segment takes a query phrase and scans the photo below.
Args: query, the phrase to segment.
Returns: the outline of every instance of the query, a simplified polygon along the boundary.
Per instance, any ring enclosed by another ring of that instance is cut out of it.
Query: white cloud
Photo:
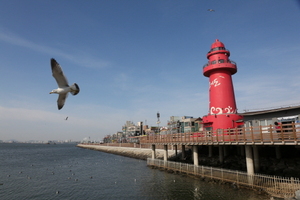
[[[284,76],[281,74],[274,74],[270,75],[266,74],[259,74],[255,76],[250,76],[245,79],[239,81],[235,83],[235,91],[237,104],[240,112],[243,110],[252,109],[265,109],[267,108],[284,106],[298,104],[299,100],[300,84],[297,78],[298,75],[296,74],[289,76]]]
[[[58,139],[67,139],[80,140],[88,134],[95,137],[103,137],[104,135],[114,133],[109,129],[112,128],[117,129],[112,124],[116,122],[112,119],[118,119],[113,115],[110,116],[106,113],[102,113],[97,116],[88,116],[88,113],[81,115],[80,112],[84,114],[84,110],[80,109],[79,113],[70,113],[69,119],[65,121],[66,113],[54,113],[49,111],[28,109],[24,108],[14,108],[0,107],[0,125],[1,129],[0,136],[0,140],[9,140],[7,139],[17,138],[22,141],[23,140],[37,139],[41,140]]]
[[[93,57],[83,51],[78,50],[73,54],[67,52],[69,51],[63,51],[59,49],[46,46],[39,44],[37,44],[33,42],[23,38],[12,32],[6,29],[0,27],[0,40],[10,44],[20,46],[38,52],[43,52],[43,53],[51,55],[51,57],[55,56],[62,57],[74,63],[75,64],[90,68],[94,68],[99,69],[113,65],[110,61],[101,60],[101,59]],[[73,46],[68,48],[73,49]]]
[[[56,122],[61,118],[62,120],[63,116],[62,115],[40,110],[33,110],[22,108],[11,108],[1,107],[0,105],[0,114],[1,112],[0,119],[3,120],[15,120],[34,121],[49,121]]]

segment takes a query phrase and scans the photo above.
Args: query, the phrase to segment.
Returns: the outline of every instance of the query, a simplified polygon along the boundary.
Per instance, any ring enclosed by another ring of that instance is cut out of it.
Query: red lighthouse
[[[203,70],[204,76],[209,77],[209,111],[208,115],[203,117],[203,124],[205,130],[210,131],[220,129],[234,128],[239,126],[243,124],[242,119],[243,117],[237,114],[237,110],[236,105],[233,85],[231,76],[237,72],[237,67],[235,62],[229,59],[230,53],[225,47],[223,43],[217,39],[212,45],[211,50],[207,53],[208,63],[204,65]]]

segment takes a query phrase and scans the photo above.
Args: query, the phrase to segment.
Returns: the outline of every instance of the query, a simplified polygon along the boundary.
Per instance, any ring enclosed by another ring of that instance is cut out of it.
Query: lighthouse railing
[[[220,60],[216,60],[212,62],[209,62],[203,65],[203,69],[208,66],[211,65],[219,63],[230,63],[236,65],[237,65],[236,62],[229,59],[227,60],[222,59]]]
[[[300,123],[296,123],[292,122],[294,123],[283,124],[277,129],[273,125],[263,126],[238,127],[230,129],[221,129],[210,131],[202,131],[182,133],[168,134],[161,135],[157,134],[148,135],[140,139],[140,143],[198,143],[206,144],[215,143],[260,143],[271,144],[275,143],[290,144],[300,145]]]

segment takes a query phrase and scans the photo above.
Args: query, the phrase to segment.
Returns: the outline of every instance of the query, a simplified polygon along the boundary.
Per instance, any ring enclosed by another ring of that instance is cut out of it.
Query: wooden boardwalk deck
[[[272,125],[268,126],[251,127],[247,127],[231,129],[220,129],[216,131],[210,132],[206,131],[170,134],[160,135],[162,134],[156,134],[144,136],[140,138],[140,143],[143,144],[149,143],[154,144],[193,145],[300,145],[300,123],[293,123],[289,124],[283,124],[280,129],[275,129]]]

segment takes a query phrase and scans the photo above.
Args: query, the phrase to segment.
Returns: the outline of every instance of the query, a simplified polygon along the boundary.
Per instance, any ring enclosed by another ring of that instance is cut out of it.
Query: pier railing
[[[281,144],[300,145],[300,123],[291,123],[289,124],[283,124],[277,129],[271,125],[267,126],[249,127],[245,127],[230,129],[220,129],[212,131],[190,132],[186,133],[166,134],[158,134],[148,135],[140,138],[140,143],[153,143],[151,144],[159,143],[170,144],[168,143],[203,144],[239,144],[243,145],[247,143],[254,144]]]
[[[244,186],[252,188],[260,189],[266,192],[275,197],[283,198],[294,197],[295,195],[295,191],[300,190],[300,180],[296,178],[292,178],[273,176],[264,175],[258,174],[250,175],[245,172],[233,170],[203,166],[198,166],[191,164],[170,161],[166,161],[158,159],[147,158],[147,166],[153,166],[170,170],[176,171],[182,173],[192,174],[196,176],[219,180],[223,182],[229,182],[234,184],[237,186]]]

